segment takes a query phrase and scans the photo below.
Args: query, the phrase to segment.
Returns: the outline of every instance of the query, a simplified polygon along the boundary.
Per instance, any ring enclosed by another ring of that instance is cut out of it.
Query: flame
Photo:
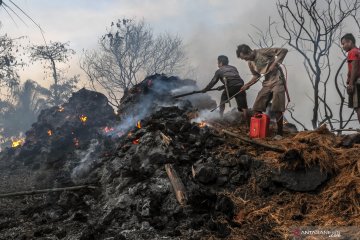
[[[25,141],[25,139],[23,138],[19,139],[16,139],[12,140],[12,148],[14,148],[22,146]]]
[[[139,129],[143,128],[141,127],[141,123],[140,119],[137,123],[136,127]]]
[[[139,139],[136,139],[131,142],[134,144],[139,144],[140,140],[139,142]]]
[[[64,111],[64,107],[62,106],[58,106],[58,112],[63,112]]]
[[[104,132],[107,133],[108,133],[114,130],[112,127],[105,126],[107,127],[104,128]]]
[[[50,130],[48,130],[47,133],[49,136],[52,136],[52,131]]]
[[[207,125],[205,121],[201,121],[199,124],[199,127],[202,128],[206,126]]]
[[[79,118],[82,123],[85,123],[87,120],[87,116],[83,115],[79,115],[81,116]]]

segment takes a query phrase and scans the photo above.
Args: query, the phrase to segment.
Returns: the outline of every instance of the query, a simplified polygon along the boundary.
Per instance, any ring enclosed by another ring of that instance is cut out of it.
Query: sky
[[[249,34],[254,35],[256,31],[255,26],[264,29],[267,25],[269,17],[277,21],[276,0],[265,1],[257,0],[248,1],[242,0],[136,0],[34,0],[12,0],[19,6],[39,24],[43,30],[46,41],[53,41],[70,42],[70,47],[74,49],[77,53],[70,62],[69,75],[79,74],[83,80],[82,84],[86,86],[85,75],[79,67],[79,63],[83,50],[95,49],[99,39],[109,27],[111,22],[123,17],[139,19],[144,19],[153,29],[156,34],[166,32],[179,35],[183,39],[188,59],[188,64],[195,69],[193,76],[200,87],[204,87],[211,79],[217,68],[217,55],[228,55],[231,64],[237,67],[241,76],[246,82],[250,80],[251,76],[246,63],[236,58],[235,53],[237,45],[244,43],[252,45]],[[311,86],[303,68],[301,59],[295,51],[289,48],[289,52],[284,62],[288,71],[288,82],[291,98],[296,110],[296,116],[311,129],[310,121],[312,108],[311,100],[306,96],[311,94]],[[12,21],[2,7],[0,13],[0,19],[1,23],[0,34],[6,33],[11,37],[27,36],[27,41],[33,44],[43,44],[41,32],[22,15],[28,26],[15,17]],[[21,80],[32,79],[37,81],[44,85],[48,85],[50,76],[45,76],[40,64],[26,66],[20,73]],[[248,102],[251,107],[261,86],[259,82],[248,91]],[[219,93],[212,93],[213,97],[219,102]],[[275,46],[281,46],[284,42],[278,42]],[[8,0],[3,0],[7,4],[12,6]],[[342,56],[340,49],[338,56]]]

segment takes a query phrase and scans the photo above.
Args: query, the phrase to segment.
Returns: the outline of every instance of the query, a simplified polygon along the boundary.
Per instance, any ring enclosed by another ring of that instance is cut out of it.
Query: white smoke
[[[220,118],[219,112],[214,111],[212,112],[209,110],[201,110],[199,113],[198,117],[195,118],[190,121],[193,122],[198,123],[205,122],[211,120],[219,120]]]
[[[113,130],[106,133],[109,136],[115,137],[118,136],[118,137],[123,135],[136,126],[137,122],[140,121],[151,114],[155,111],[162,107],[166,107],[175,106],[181,108],[185,105],[184,99],[179,99],[171,98],[171,96],[178,94],[195,90],[197,88],[196,84],[195,86],[189,85],[177,87],[177,86],[181,80],[175,81],[166,81],[159,79],[155,79],[152,83],[151,89],[151,93],[142,94],[139,99],[141,101],[127,104],[132,104],[130,111],[119,116],[122,118],[120,123],[112,127]]]
[[[190,92],[199,90],[198,87],[197,87],[193,85],[186,85],[188,86],[184,86],[176,89],[174,89],[169,92],[173,95],[178,95]]]
[[[89,148],[87,150],[83,151],[76,151],[77,156],[80,160],[80,161],[79,165],[74,168],[71,175],[72,178],[75,182],[80,179],[87,175],[91,170],[95,164],[97,164],[99,160],[97,152],[98,153],[99,153],[98,149],[99,145],[99,141],[96,139],[92,139],[90,142]]]

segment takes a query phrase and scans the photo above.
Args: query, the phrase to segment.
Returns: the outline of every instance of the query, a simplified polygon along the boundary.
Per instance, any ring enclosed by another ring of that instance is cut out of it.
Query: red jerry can
[[[253,138],[264,138],[268,136],[269,130],[270,117],[266,114],[255,114],[252,118],[251,116],[250,129],[250,137]]]

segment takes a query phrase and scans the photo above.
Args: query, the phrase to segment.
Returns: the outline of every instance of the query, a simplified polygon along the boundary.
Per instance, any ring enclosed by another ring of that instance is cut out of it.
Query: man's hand
[[[241,91],[245,91],[249,89],[251,87],[249,85],[245,85],[239,90]]]
[[[216,89],[220,91],[221,90],[225,89],[225,86],[223,85],[216,88]]]
[[[354,90],[354,88],[353,84],[349,84],[347,87],[347,92],[349,95],[353,94]]]

